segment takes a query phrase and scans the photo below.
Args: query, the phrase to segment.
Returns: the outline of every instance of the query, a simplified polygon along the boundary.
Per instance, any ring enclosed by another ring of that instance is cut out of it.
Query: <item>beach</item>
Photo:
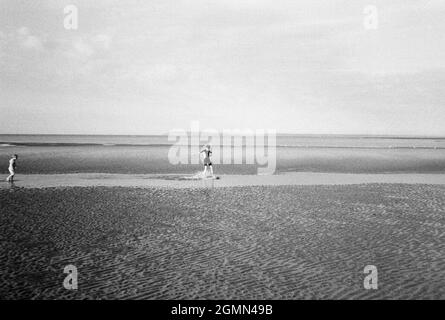
[[[1,0],[0,26],[0,300],[171,300],[161,308],[171,317],[251,314],[272,316],[285,313],[268,300],[445,300],[445,40],[445,1],[194,1],[31,1]],[[301,311],[290,305],[293,315]],[[156,309],[145,308],[150,316]]]
[[[281,137],[277,149],[277,167],[274,175],[257,175],[257,165],[235,164],[214,165],[218,179],[197,179],[196,173],[203,168],[198,164],[170,164],[167,157],[169,147],[165,137],[40,137],[2,136],[0,160],[6,163],[11,153],[19,153],[17,174],[14,183],[0,181],[0,298],[5,299],[445,299],[445,169],[443,139],[409,139]],[[78,290],[64,289],[64,268],[69,264],[78,269]],[[374,265],[378,271],[378,290],[364,289],[364,267]]]
[[[0,190],[1,279],[0,296],[5,299],[443,299],[445,271],[445,185],[386,184],[249,186],[212,188],[120,187],[56,187],[34,188],[18,187]],[[78,290],[70,291],[63,288],[63,267],[70,264],[75,265],[79,272]],[[379,290],[365,290],[363,269],[367,264],[378,267]]]
[[[200,174],[127,174],[92,173],[53,174],[21,174],[16,177],[13,184],[0,180],[0,189],[31,188],[66,187],[94,187],[98,186],[107,187],[130,187],[149,188],[154,187],[174,189],[194,188],[216,188],[250,186],[283,186],[328,185],[347,185],[376,183],[411,184],[426,184],[445,185],[445,174],[400,174],[367,174],[333,173],[294,172],[271,175],[219,175],[214,178],[201,179]]]

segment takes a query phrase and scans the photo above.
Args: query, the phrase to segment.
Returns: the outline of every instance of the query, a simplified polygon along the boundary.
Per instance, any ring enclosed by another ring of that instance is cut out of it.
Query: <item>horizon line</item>
[[[295,133],[277,132],[276,135],[280,136],[323,137],[362,137],[385,138],[412,138],[435,139],[445,139],[445,135],[424,135],[402,134],[378,134],[344,133]],[[0,133],[0,136],[117,136],[136,137],[153,136],[157,136],[161,137],[170,135],[167,133],[161,133],[139,134],[100,134],[78,133]],[[191,131],[186,131],[187,135],[191,133]],[[206,131],[204,130],[199,133],[206,133]],[[223,133],[222,130],[217,133]]]

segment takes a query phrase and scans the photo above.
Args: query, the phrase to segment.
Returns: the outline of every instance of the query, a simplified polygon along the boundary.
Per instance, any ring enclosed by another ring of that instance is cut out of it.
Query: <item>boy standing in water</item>
[[[8,171],[9,169],[10,174],[7,178],[6,181],[11,182],[13,182],[14,177],[15,173],[16,166],[16,162],[18,158],[18,155],[16,154],[14,154],[12,158],[9,161],[9,166]]]
[[[212,153],[210,145],[206,145],[204,149],[200,152],[205,154],[204,163],[204,171],[203,173],[204,177],[207,177],[207,172],[208,168],[210,169],[210,173],[213,178],[213,170],[212,163],[210,157]]]

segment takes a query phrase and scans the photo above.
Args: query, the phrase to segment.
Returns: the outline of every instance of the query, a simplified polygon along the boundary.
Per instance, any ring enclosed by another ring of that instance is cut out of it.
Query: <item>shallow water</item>
[[[0,135],[0,163],[4,164],[2,171],[7,174],[8,159],[12,153],[19,154],[18,173],[66,173],[87,172],[110,173],[193,173],[202,168],[200,164],[188,164],[172,165],[167,157],[172,145],[166,136],[75,136],[39,135],[32,136],[20,135]],[[277,136],[276,150],[276,172],[331,172],[354,173],[430,173],[445,172],[445,139],[369,137]],[[214,149],[213,160],[215,171],[219,174],[256,174],[258,165],[245,163],[245,154],[228,164],[223,161],[222,151],[227,152],[228,149],[219,150],[216,145]]]

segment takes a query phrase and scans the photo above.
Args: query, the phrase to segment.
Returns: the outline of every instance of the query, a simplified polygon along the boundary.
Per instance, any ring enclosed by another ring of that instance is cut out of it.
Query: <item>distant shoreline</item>
[[[445,136],[435,135],[396,135],[362,134],[310,134],[288,133],[278,133],[275,135],[282,137],[289,137],[312,138],[339,138],[362,139],[370,138],[381,139],[441,139],[445,140]],[[0,138],[6,136],[38,136],[42,137],[47,136],[63,136],[67,137],[71,136],[76,137],[167,137],[169,133],[153,134],[68,134],[60,133],[62,134],[53,133],[49,134],[43,133],[44,134],[24,133],[17,134],[9,133],[0,133]],[[206,134],[205,130],[200,133]],[[186,132],[187,134],[191,134],[190,132]]]
[[[111,146],[116,147],[169,147],[174,145],[178,146],[178,144],[170,143],[172,144],[136,144],[102,143],[51,143],[29,142],[4,142],[0,141],[0,148],[11,147],[80,147],[84,146],[86,147],[90,146],[105,147]],[[290,148],[313,149],[386,149],[412,149],[441,150],[445,150],[445,147],[429,146],[340,146],[318,145],[277,145],[273,148]],[[186,147],[190,145],[182,145]],[[239,147],[247,147],[243,145]],[[191,145],[194,146],[201,146],[199,145]]]

